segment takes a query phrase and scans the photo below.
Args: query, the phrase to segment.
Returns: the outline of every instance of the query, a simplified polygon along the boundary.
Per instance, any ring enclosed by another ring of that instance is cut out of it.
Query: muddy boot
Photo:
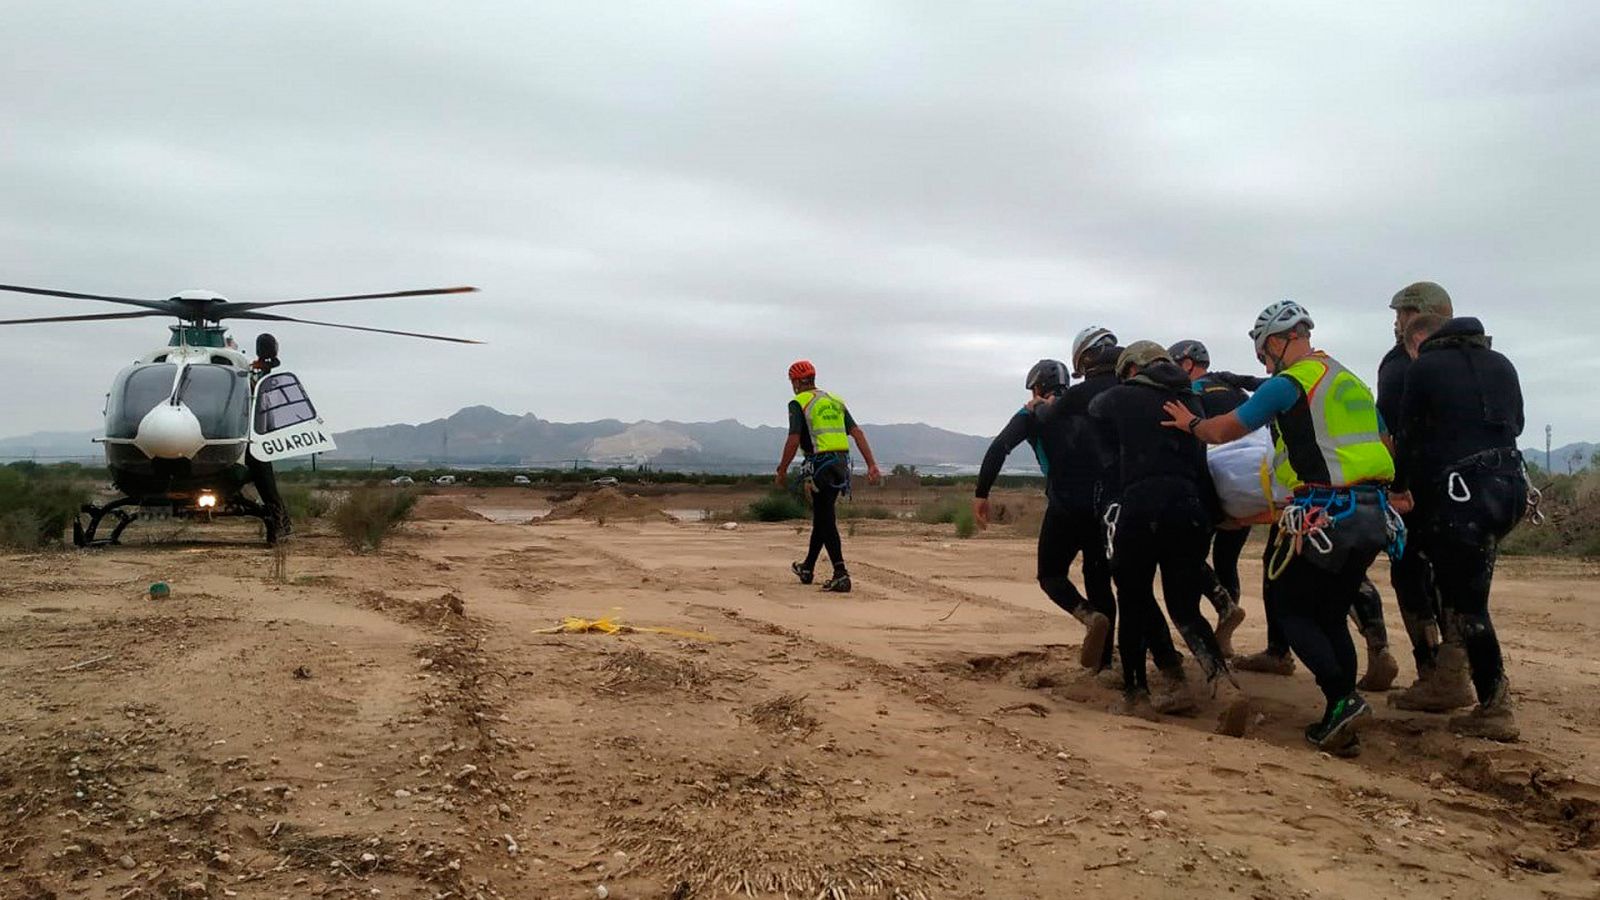
[[[1287,676],[1292,675],[1295,670],[1295,662],[1287,652],[1280,654],[1269,649],[1252,655],[1236,659],[1232,666],[1237,670]]]
[[[1513,742],[1518,740],[1520,733],[1515,722],[1509,696],[1509,682],[1502,678],[1490,699],[1474,708],[1469,714],[1451,717],[1449,725],[1452,731],[1460,735],[1500,742]]]
[[[1159,713],[1170,715],[1177,715],[1191,712],[1199,705],[1200,699],[1185,675],[1181,667],[1160,670],[1159,685],[1151,694],[1151,705]]]
[[[1152,705],[1149,691],[1142,690],[1124,691],[1121,697],[1110,707],[1112,714],[1153,721],[1159,718]]]
[[[1464,647],[1455,642],[1446,642],[1439,647],[1436,665],[1431,669],[1421,671],[1416,682],[1400,693],[1390,697],[1390,706],[1406,710],[1441,713],[1473,705],[1476,697],[1471,681]]]
[[[1094,669],[1099,667],[1105,650],[1106,642],[1110,637],[1112,626],[1109,618],[1102,613],[1084,608],[1072,614],[1086,627],[1085,637],[1080,651],[1080,665],[1085,668]]]
[[[1393,685],[1399,673],[1399,667],[1397,661],[1386,645],[1374,646],[1369,642],[1367,670],[1356,686],[1362,691],[1379,692],[1388,691]]]
[[[822,585],[822,592],[850,593],[852,589],[852,584],[850,576],[844,568],[835,568],[832,577]]]
[[[1224,659],[1231,659],[1235,654],[1231,641],[1234,632],[1246,620],[1246,613],[1232,598],[1219,613],[1215,633],[1216,639]]]
[[[1220,709],[1215,733],[1232,737],[1243,737],[1249,725],[1251,710],[1248,698],[1230,675],[1225,672],[1213,677],[1211,681],[1213,698],[1220,704]]]

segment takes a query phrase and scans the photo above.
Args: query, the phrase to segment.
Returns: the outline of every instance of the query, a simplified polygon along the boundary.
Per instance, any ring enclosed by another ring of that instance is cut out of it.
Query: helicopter
[[[73,523],[73,542],[80,547],[118,543],[124,530],[142,514],[187,517],[240,516],[260,519],[269,546],[287,534],[291,526],[277,489],[272,463],[336,450],[332,433],[296,375],[280,368],[278,341],[270,334],[257,335],[254,361],[239,350],[221,322],[228,319],[306,324],[465,344],[483,343],[471,339],[295,318],[262,310],[281,306],[470,293],[478,289],[467,286],[258,302],[234,302],[211,290],[187,290],[166,299],[140,299],[0,284],[0,291],[51,297],[100,301],[136,307],[138,311],[1,320],[0,325],[33,324],[175,317],[167,344],[148,352],[117,373],[106,396],[103,443],[113,486],[121,496],[102,504],[84,503]],[[100,537],[100,526],[109,517],[114,520],[108,536]],[[243,490],[252,484],[259,500]]]

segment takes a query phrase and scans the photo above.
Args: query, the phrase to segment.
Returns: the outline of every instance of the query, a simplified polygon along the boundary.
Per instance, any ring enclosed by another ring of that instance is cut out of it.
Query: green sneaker
[[[1372,708],[1359,694],[1353,693],[1338,702],[1324,719],[1307,727],[1305,731],[1306,740],[1318,749],[1337,755],[1354,755],[1345,753],[1353,747],[1359,753],[1359,739],[1357,733],[1357,722],[1373,714]]]

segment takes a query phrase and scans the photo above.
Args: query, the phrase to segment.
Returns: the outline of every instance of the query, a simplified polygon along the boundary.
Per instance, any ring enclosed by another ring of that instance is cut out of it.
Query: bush
[[[858,506],[852,503],[839,508],[838,518],[846,520],[887,520],[896,518],[891,510],[881,506]]]
[[[959,497],[945,497],[919,506],[915,515],[917,521],[926,524],[947,524],[955,522],[958,516],[967,506]]]
[[[36,549],[42,546],[59,543],[87,497],[87,491],[74,485],[65,477],[53,474],[43,467],[26,468],[19,465],[0,467],[0,524],[0,545],[20,549]]]
[[[316,519],[324,517],[334,505],[332,499],[327,493],[299,485],[284,486],[280,491],[282,498],[292,520],[302,521],[308,519]]]
[[[409,517],[417,501],[417,494],[413,491],[388,486],[368,485],[353,489],[334,510],[333,518],[336,529],[346,544],[357,553],[378,549],[393,530]]]
[[[973,537],[977,531],[976,517],[970,506],[964,506],[955,514],[954,521],[956,533],[959,538],[965,539]]]
[[[808,512],[803,502],[789,493],[782,491],[774,491],[750,504],[748,508],[748,516],[756,521],[773,522],[808,518]]]

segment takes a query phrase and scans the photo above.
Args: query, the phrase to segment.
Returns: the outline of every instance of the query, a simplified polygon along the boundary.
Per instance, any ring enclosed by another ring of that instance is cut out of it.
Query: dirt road
[[[1081,677],[1074,664],[1080,626],[1052,608],[1032,583],[1032,540],[996,534],[959,542],[944,528],[864,521],[847,541],[858,589],[844,598],[794,584],[786,569],[801,541],[794,527],[564,521],[533,525],[440,519],[416,523],[379,553],[357,558],[312,527],[293,539],[285,580],[274,578],[271,552],[247,541],[126,547],[96,552],[0,556],[0,897],[515,897],[519,898],[860,897],[1600,897],[1600,713],[1596,566],[1543,560],[1504,564],[1495,604],[1525,737],[1509,747],[1453,738],[1438,717],[1381,710],[1359,760],[1336,760],[1307,750],[1299,734],[1318,706],[1310,677],[1242,676],[1259,712],[1247,738],[1214,737],[1207,716],[1148,722],[1109,715],[1113,693]],[[668,633],[536,634],[567,616],[608,617]],[[1263,642],[1258,597],[1250,596],[1241,649]],[[155,580],[171,582],[172,596],[152,602],[143,592]]]

